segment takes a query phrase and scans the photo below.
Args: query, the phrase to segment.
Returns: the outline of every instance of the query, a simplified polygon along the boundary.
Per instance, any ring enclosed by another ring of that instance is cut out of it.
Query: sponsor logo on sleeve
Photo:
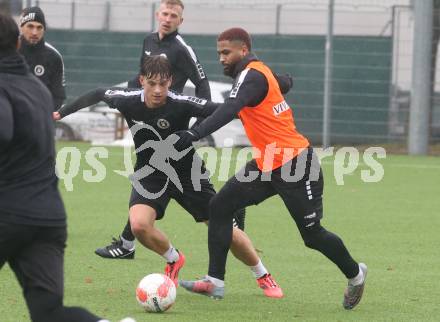
[[[237,95],[240,87],[242,83],[241,82],[237,82],[233,89],[231,90],[230,94],[230,98],[235,98]]]
[[[247,68],[241,72],[233,88],[230,93],[229,97],[232,98],[236,98],[241,85],[242,85],[249,70],[249,68]]]
[[[200,105],[205,105],[207,101],[208,100],[196,97],[190,96],[188,97],[188,101],[193,102]]]
[[[206,77],[205,73],[202,66],[198,61],[196,64],[197,70],[199,74],[200,79],[205,79]]]

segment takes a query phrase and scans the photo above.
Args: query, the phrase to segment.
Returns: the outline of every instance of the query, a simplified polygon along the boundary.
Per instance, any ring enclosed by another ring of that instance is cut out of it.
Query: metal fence
[[[414,18],[410,0],[335,0],[333,34],[336,42],[333,50],[331,107],[332,141],[385,142],[403,142],[407,141],[412,72]],[[214,1],[186,0],[184,18],[180,31],[189,41],[208,70],[209,79],[226,81],[220,74],[215,52],[215,37],[209,38],[232,26],[240,26],[248,30],[254,37],[255,52],[278,72],[287,71],[295,76],[295,92],[289,96],[289,103],[295,105],[299,127],[317,140],[321,141],[324,97],[325,37],[328,31],[328,0],[272,0]],[[98,71],[89,66],[88,73],[119,73],[121,79],[136,70],[143,36],[147,32],[155,30],[154,14],[159,1],[125,0],[116,1],[96,0],[25,0],[22,5],[40,5],[45,12],[49,27],[48,36],[66,57],[67,80],[70,87],[69,93],[75,95],[79,92],[74,88],[82,82],[77,77],[81,72],[81,61],[96,54],[90,54],[90,44],[110,56],[109,67],[101,64]],[[440,142],[440,97],[436,92],[440,91],[440,82],[435,81],[435,69],[433,69],[433,104],[430,121],[430,139],[432,143]],[[60,39],[50,34],[53,29],[68,31],[73,39]],[[116,33],[130,35],[133,41],[111,41]],[[92,42],[79,34],[94,33],[103,35],[101,42],[98,35]],[[87,85],[103,85],[93,81],[86,81]],[[126,62],[119,67],[114,62],[118,60]]]
[[[185,22],[180,30],[184,33],[213,34],[232,25],[239,25],[249,30],[253,33],[266,34],[325,34],[327,27],[327,18],[328,0],[292,0],[288,1],[276,0],[272,1],[268,0],[217,1],[187,0],[185,4]],[[159,1],[137,0],[122,0],[118,1],[102,0],[23,0],[24,5],[37,5],[42,7],[48,16],[52,28],[66,28],[95,30],[126,31],[143,31],[155,29],[154,13]],[[391,13],[393,6],[408,5],[410,0],[390,0],[378,1],[356,0],[340,0],[335,2],[335,34],[377,35],[390,33],[389,25]]]

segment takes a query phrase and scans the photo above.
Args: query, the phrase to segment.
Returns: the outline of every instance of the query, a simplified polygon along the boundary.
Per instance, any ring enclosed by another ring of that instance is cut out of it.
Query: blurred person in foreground
[[[64,283],[64,250],[67,237],[65,209],[57,185],[58,181],[55,172],[54,128],[52,118],[53,109],[51,95],[45,86],[29,72],[27,65],[17,51],[19,43],[19,28],[10,15],[0,13],[0,269],[7,261],[22,288],[32,322],[109,322],[79,307],[63,307]],[[124,322],[135,321],[126,318]]]

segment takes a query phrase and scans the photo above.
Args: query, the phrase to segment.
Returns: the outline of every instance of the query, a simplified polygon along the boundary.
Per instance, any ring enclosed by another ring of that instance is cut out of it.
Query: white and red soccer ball
[[[148,312],[163,312],[167,310],[172,306],[175,301],[176,297],[176,288],[172,280],[168,276],[161,274],[155,273],[146,276],[140,281],[137,287],[136,292],[136,296],[137,300],[142,307]]]

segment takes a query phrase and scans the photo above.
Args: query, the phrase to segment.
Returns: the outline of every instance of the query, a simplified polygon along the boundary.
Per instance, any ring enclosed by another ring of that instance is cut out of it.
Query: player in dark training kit
[[[182,93],[185,85],[188,79],[195,85],[195,96],[210,100],[211,97],[210,88],[207,76],[193,49],[178,32],[178,28],[183,22],[183,14],[184,6],[181,0],[161,0],[159,7],[156,13],[156,21],[158,26],[158,30],[148,35],[144,38],[140,61],[141,65],[144,58],[153,55],[161,55],[168,58],[171,67],[173,78],[170,89],[177,92]],[[137,77],[130,82],[128,87],[138,87],[141,85]]]
[[[188,129],[188,122],[191,117],[207,117],[217,108],[217,104],[198,98],[179,95],[168,91],[171,81],[171,73],[169,61],[161,56],[151,56],[146,58],[141,70],[143,89],[121,89],[115,88],[94,90],[66,105],[53,115],[56,120],[97,102],[103,101],[121,112],[130,127],[135,144],[137,158],[132,183],[133,187],[129,205],[130,222],[133,233],[141,244],[165,258],[167,262],[164,272],[177,284],[178,273],[186,261],[183,253],[174,248],[167,237],[154,226],[155,221],[162,219],[170,199],[174,199],[199,222],[209,222],[208,209],[210,201],[216,192],[208,179],[197,176],[205,171],[203,163],[196,153],[193,147],[181,152],[174,149],[173,145],[178,138],[173,132]],[[231,249],[235,256],[250,268],[266,296],[278,298],[283,296],[282,290],[275,282],[262,263],[247,235],[240,229],[234,226]]]
[[[0,269],[7,262],[15,274],[22,289],[32,322],[108,322],[81,308],[75,307],[67,307],[63,305],[64,286],[64,252],[67,235],[65,210],[57,186],[58,181],[55,172],[54,128],[52,119],[53,105],[51,94],[42,82],[32,75],[22,57],[17,51],[19,32],[18,27],[12,17],[0,13]],[[2,296],[7,296],[2,284]],[[14,321],[23,320],[17,317]],[[4,321],[3,313],[0,319]]]
[[[65,90],[65,78],[63,58],[57,49],[44,40],[44,36],[46,32],[46,23],[43,11],[38,7],[30,7],[24,9],[20,18],[21,44],[18,52],[25,57],[26,62],[29,66],[31,72],[44,83],[51,93],[54,107],[53,112],[61,107],[66,97]]]
[[[181,0],[162,0],[155,14],[157,26],[157,31],[149,34],[144,39],[141,53],[140,66],[146,57],[154,55],[161,55],[168,58],[171,66],[172,80],[170,89],[181,94],[188,79],[195,85],[195,96],[209,100],[211,99],[209,83],[206,75],[194,51],[179,33],[177,28],[183,23],[183,14],[184,6]],[[135,254],[135,245],[134,241],[135,237],[132,233],[129,220],[118,239],[114,238],[112,243],[104,247],[99,248],[95,250],[96,254],[104,258],[115,259],[133,259]],[[243,229],[245,212],[244,208],[236,217],[239,228]],[[128,82],[128,88],[139,88],[142,86],[138,77]]]
[[[184,7],[182,1],[178,0],[162,0],[156,14],[156,19],[158,27],[157,31],[150,34],[144,39],[141,57],[141,64],[144,58],[153,55],[161,55],[168,58],[171,66],[172,80],[170,89],[176,92],[181,93],[187,80],[191,80],[195,85],[195,96],[209,100],[211,96],[208,79],[194,51],[186,42],[178,32],[178,27],[183,23],[183,11]],[[129,221],[128,221],[119,238],[114,238],[112,243],[103,247],[96,249],[95,253],[103,258],[118,259],[133,259],[135,254],[135,244]],[[245,209],[241,209],[235,215],[236,223],[239,228],[244,230],[245,216]],[[277,79],[282,85],[285,91],[289,90],[291,86],[291,77],[275,75]],[[141,86],[138,77],[133,81],[129,82],[129,87],[137,88]]]

